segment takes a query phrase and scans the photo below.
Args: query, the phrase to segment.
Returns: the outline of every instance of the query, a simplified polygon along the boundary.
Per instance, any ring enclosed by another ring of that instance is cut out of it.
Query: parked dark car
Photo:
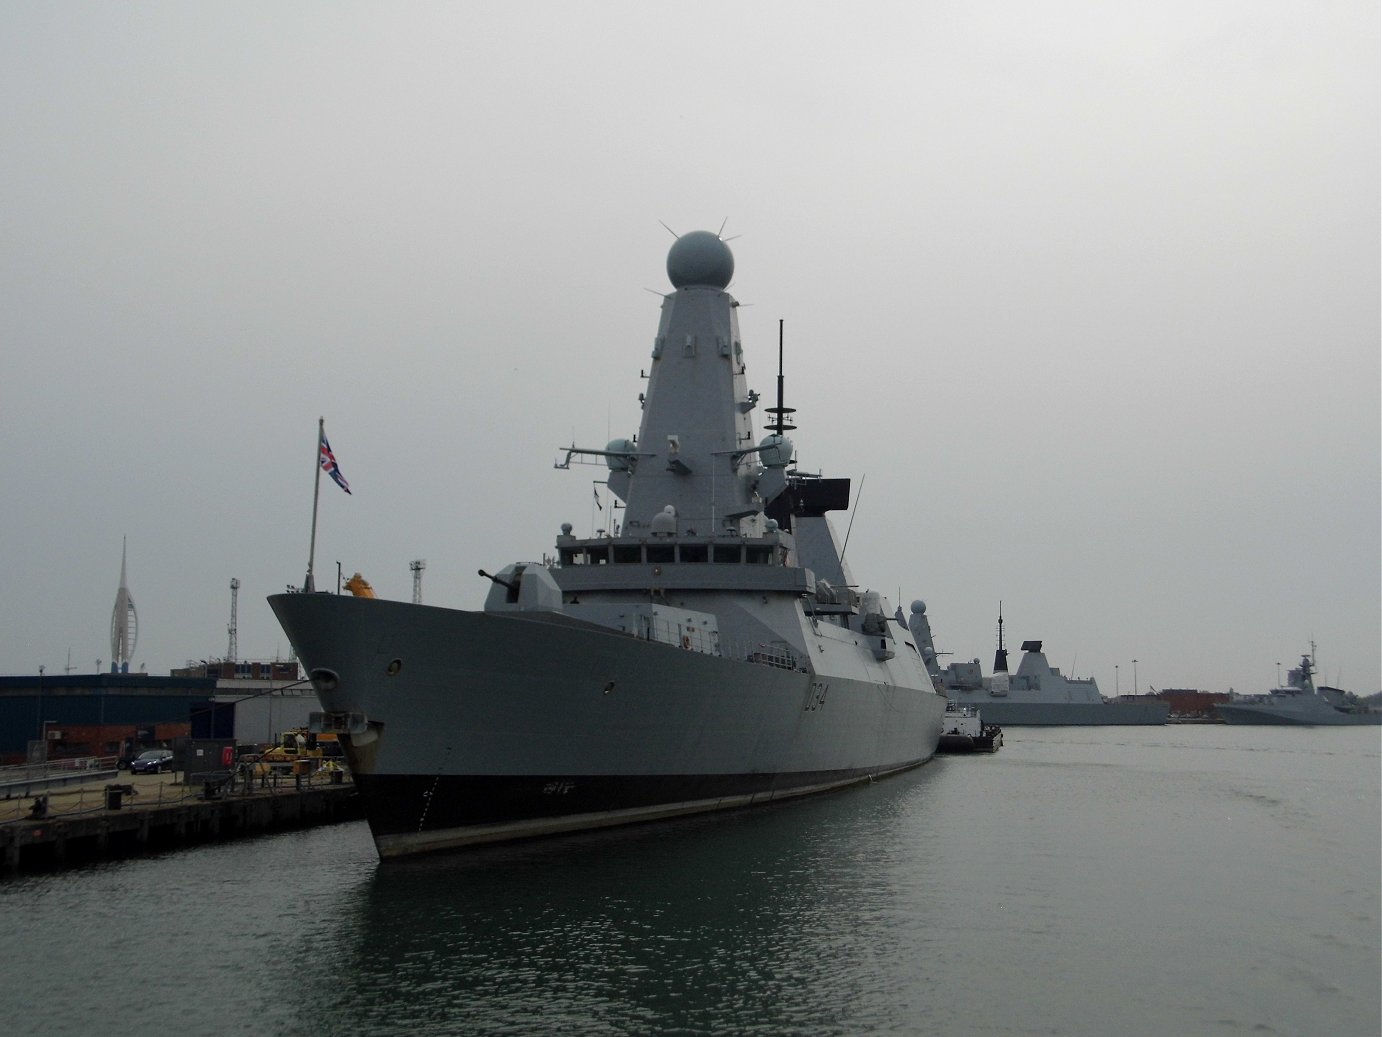
[[[130,763],[130,773],[156,773],[164,771],[173,771],[173,754],[171,750],[163,749],[152,749],[142,753]]]

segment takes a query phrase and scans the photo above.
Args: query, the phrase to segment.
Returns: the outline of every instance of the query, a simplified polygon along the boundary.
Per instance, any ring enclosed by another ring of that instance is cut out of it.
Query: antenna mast
[[[227,660],[233,664],[237,661],[238,647],[238,630],[237,613],[238,591],[241,582],[234,577],[230,580],[231,600],[230,621],[228,627],[229,634]]]
[[[409,567],[413,574],[413,586],[412,603],[416,604],[420,604],[422,600],[422,593],[421,589],[422,581],[422,573],[426,566],[425,560],[419,559],[410,562]]]
[[[766,408],[767,412],[775,417],[766,424],[766,429],[779,435],[786,431],[793,429],[797,426],[786,422],[787,416],[795,412],[795,408],[788,408],[784,406],[783,344],[784,336],[784,320],[779,319],[779,369],[777,377],[777,407]]]
[[[1008,673],[1007,661],[1007,652],[1004,641],[1004,633],[1003,629],[1004,623],[1002,612],[1002,603],[1000,600],[998,616],[998,644],[995,656],[994,672]]]

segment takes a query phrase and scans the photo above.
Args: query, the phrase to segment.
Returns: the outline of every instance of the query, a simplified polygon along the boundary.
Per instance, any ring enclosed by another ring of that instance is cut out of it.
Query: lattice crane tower
[[[238,648],[237,613],[238,590],[240,585],[238,578],[232,578],[230,582],[231,600],[230,621],[228,627],[229,638],[227,660],[233,664],[237,661]]]
[[[425,560],[419,559],[410,562],[409,567],[413,574],[413,591],[412,602],[415,604],[421,604],[421,595],[422,573],[426,566]]]

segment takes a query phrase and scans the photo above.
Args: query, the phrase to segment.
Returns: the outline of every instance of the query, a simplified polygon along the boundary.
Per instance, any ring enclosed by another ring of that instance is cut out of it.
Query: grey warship
[[[1009,674],[1001,609],[998,621],[998,643],[991,677],[983,677],[980,661],[950,662],[943,670],[939,665],[924,601],[913,602],[909,624],[933,675],[955,703],[980,709],[984,720],[1007,727],[1032,726],[1152,726],[1166,724],[1170,706],[1162,702],[1110,700],[1103,697],[1094,678],[1067,677],[1049,663],[1039,639],[1022,642],[1023,656],[1015,673]]]
[[[664,294],[638,434],[595,449],[566,447],[558,469],[577,459],[604,468],[609,489],[624,505],[622,526],[582,539],[563,523],[550,561],[511,563],[494,572],[481,612],[308,591],[270,596],[269,602],[309,675],[323,707],[313,726],[340,736],[379,855],[386,858],[739,807],[834,789],[921,765],[937,751],[945,705],[909,629],[880,593],[860,588],[847,566],[829,513],[848,507],[849,481],[799,473],[782,394],[781,332],[777,400],[758,442],[750,420],[760,397],[748,388],[734,298],[726,291],[735,268],[731,251],[715,233],[699,231],[677,237],[665,264],[673,290]]]
[[[1362,703],[1356,696],[1333,687],[1315,684],[1314,642],[1311,642],[1311,652],[1302,656],[1299,666],[1289,670],[1287,684],[1258,695],[1232,695],[1229,702],[1218,703],[1215,708],[1221,719],[1230,724],[1313,726],[1343,726],[1382,725],[1382,711]]]

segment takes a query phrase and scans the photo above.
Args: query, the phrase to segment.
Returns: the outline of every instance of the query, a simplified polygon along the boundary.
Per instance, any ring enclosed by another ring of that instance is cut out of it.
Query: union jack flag
[[[321,468],[328,473],[331,477],[348,495],[352,492],[339,467],[323,430],[320,435],[319,452],[319,457]]]

